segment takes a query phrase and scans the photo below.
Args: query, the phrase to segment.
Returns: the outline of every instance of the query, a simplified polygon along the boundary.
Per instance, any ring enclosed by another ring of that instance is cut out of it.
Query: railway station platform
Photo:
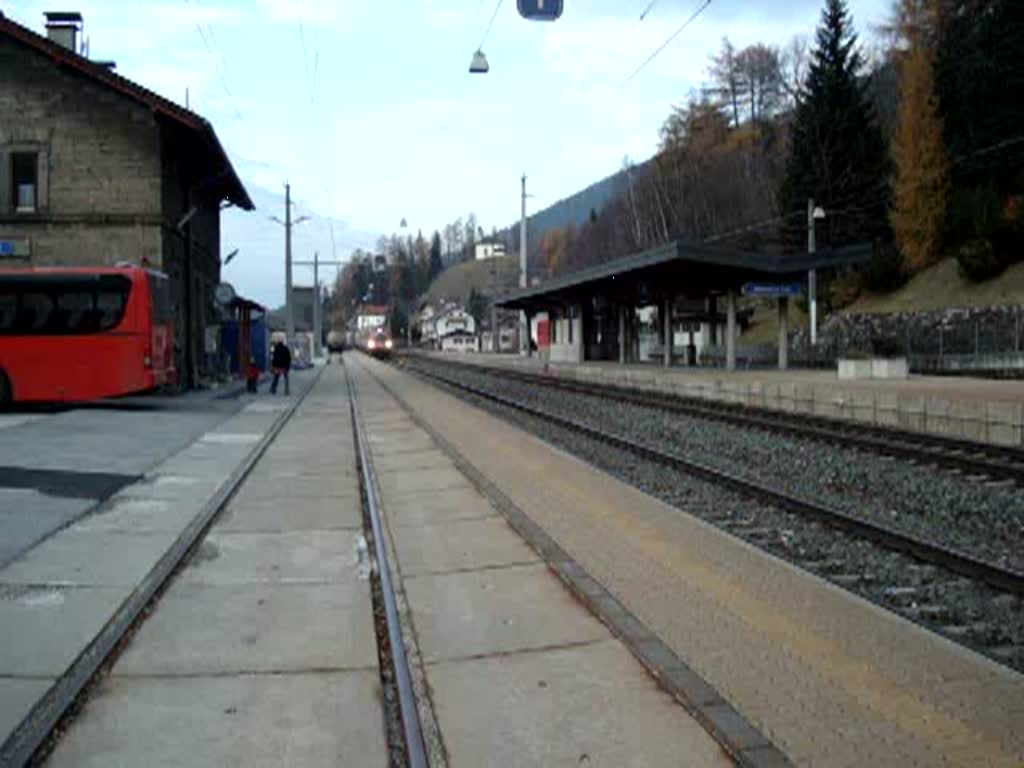
[[[22,765],[32,757],[54,766],[146,765],[381,766],[391,764],[396,748],[394,716],[386,702],[395,694],[386,687],[372,585],[377,562],[368,543],[347,384],[354,381],[386,529],[431,766],[584,765],[731,765],[735,762],[703,723],[677,704],[614,634],[580,602],[433,441],[357,362],[323,367],[290,400],[261,398],[83,518],[0,569],[0,720],[4,749],[0,765]],[[744,737],[753,754],[782,757],[723,702],[717,727]],[[18,749],[70,695],[79,697],[38,752]],[[74,686],[93,673],[80,666],[90,657],[103,666],[80,695]],[[145,584],[157,584],[154,601],[136,597]],[[188,541],[184,560],[171,558],[177,544]]]
[[[33,754],[53,766],[290,765],[385,766],[401,750],[379,603],[380,574],[363,499],[367,473],[379,505],[420,730],[430,766],[584,765],[589,766],[1018,766],[1024,763],[1024,677],[730,535],[391,365],[349,353],[343,363],[319,367],[289,399],[259,398],[110,500],[0,570],[0,765],[23,765]],[[17,749],[35,725],[47,731],[42,754]],[[70,703],[70,714],[54,732],[46,717]],[[362,454],[352,433],[359,424],[368,450]],[[351,417],[349,386],[357,394],[357,419]]]
[[[768,554],[605,473],[502,420],[394,367],[368,361],[365,367],[416,416],[416,420],[489,498],[496,498],[506,519],[519,521],[527,535],[539,529],[554,543],[540,549],[557,572],[563,556],[572,562],[566,582],[582,575],[600,585],[638,623],[618,634],[643,659],[645,638],[656,637],[679,663],[667,679],[687,678],[678,695],[699,713],[708,697],[719,695],[797,766],[1018,766],[1024,763],[1024,677]]]
[[[319,369],[293,374],[291,397],[256,396],[233,415],[206,431],[95,507],[81,510],[0,567],[0,765],[21,765],[35,749],[40,734],[46,734],[126,631],[132,627],[159,586],[272,439],[316,380]],[[6,514],[38,513],[32,505],[20,509],[17,498],[8,494]]]
[[[965,377],[913,376],[902,380],[866,380],[840,381],[835,371],[803,370],[754,370],[738,371],[677,367],[668,369],[652,364],[626,364],[602,362],[569,363],[547,362],[535,356],[479,354],[472,355],[417,351],[412,353],[454,362],[539,373],[554,377],[627,387],[790,412],[812,414],[1008,446],[1024,446],[1024,384],[1018,380],[995,380]]]
[[[664,765],[723,766],[734,763],[707,731],[663,690],[608,627],[592,615],[461,470],[370,373],[379,367],[361,355],[350,363],[369,440],[404,609],[403,621],[413,668],[418,671],[420,712],[433,766],[660,766]],[[736,721],[722,724],[743,735],[761,754],[776,755],[768,743],[725,706]]]

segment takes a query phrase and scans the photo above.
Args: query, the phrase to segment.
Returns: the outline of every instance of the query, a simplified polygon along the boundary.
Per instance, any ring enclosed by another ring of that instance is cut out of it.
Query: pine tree
[[[962,270],[974,280],[992,276],[1024,255],[1024,205],[1024,142],[1020,126],[1024,123],[1024,56],[1020,55],[1024,32],[1024,3],[1019,0],[943,0],[942,28],[935,69],[936,84],[951,167],[951,183],[947,234],[948,246],[957,249]]]
[[[935,262],[941,254],[942,241],[946,219],[949,179],[949,166],[934,79],[934,37],[927,32],[936,28],[937,0],[902,0],[902,34],[909,47],[901,56],[900,69],[901,94],[898,125],[893,148],[896,170],[891,222],[908,273],[913,273]]]
[[[889,160],[884,141],[865,95],[861,76],[863,61],[845,0],[827,0],[803,89],[799,95],[792,128],[785,176],[779,195],[781,214],[787,217],[784,232],[788,245],[795,249],[804,244],[806,236],[805,221],[801,214],[810,198],[827,211],[827,218],[816,225],[819,248],[889,238],[887,215]]]
[[[431,239],[428,276],[430,281],[437,277],[444,269],[442,257],[442,246],[440,233],[435,231]]]

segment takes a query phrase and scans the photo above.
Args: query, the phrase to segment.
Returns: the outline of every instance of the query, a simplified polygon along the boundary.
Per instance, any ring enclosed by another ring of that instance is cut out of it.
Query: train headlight
[[[391,339],[387,339],[384,344],[384,345],[386,349],[390,349],[393,347],[393,343]]]
[[[368,349],[374,349],[376,345],[376,343],[374,340],[370,339],[369,341],[368,339],[367,345]]]

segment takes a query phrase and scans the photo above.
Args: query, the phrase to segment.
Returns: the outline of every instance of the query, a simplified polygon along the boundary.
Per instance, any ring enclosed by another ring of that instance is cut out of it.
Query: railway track
[[[853,591],[1013,668],[1024,669],[1024,637],[1019,633],[1024,619],[1024,574],[923,537],[907,533],[806,498],[802,498],[673,453],[639,443],[630,437],[477,387],[417,365],[405,365],[415,374],[489,404],[523,414],[548,428],[557,428],[660,466],[679,471],[767,507],[752,512],[750,505],[712,505],[713,509],[684,509],[843,587]],[[804,535],[803,529],[810,527],[834,533],[817,537]],[[980,614],[974,606],[984,604]]]
[[[351,377],[346,373],[356,452],[366,516],[369,520],[377,566],[374,593],[375,610],[378,614],[378,643],[385,650],[381,655],[381,665],[391,667],[382,673],[387,685],[393,686],[397,699],[404,764],[410,768],[426,768],[429,764],[409,665],[403,637],[398,606],[391,573],[384,530],[381,518],[379,485],[373,467],[369,446],[360,416],[357,394]]]
[[[804,414],[792,416],[772,410],[646,391],[613,385],[570,380],[506,369],[492,369],[485,366],[446,361],[443,365],[466,368],[481,374],[660,409],[667,412],[826,443],[840,443],[847,447],[933,466],[981,479],[1013,483],[1024,488],[1024,450],[925,433],[916,433],[872,425]],[[420,366],[432,364],[417,358],[413,364]]]

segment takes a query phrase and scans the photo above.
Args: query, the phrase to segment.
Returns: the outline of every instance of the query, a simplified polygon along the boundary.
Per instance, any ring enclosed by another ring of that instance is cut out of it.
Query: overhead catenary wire
[[[217,44],[212,25],[207,23],[205,32],[201,24],[198,9],[200,5],[199,0],[185,0],[185,3],[191,7],[195,26],[207,54],[211,57],[215,73],[222,88],[234,107],[234,112],[239,121],[245,123],[244,116],[229,84],[227,63],[226,59],[219,49]]]
[[[503,4],[504,0],[497,0],[494,12],[491,17],[482,39],[477,49],[481,51],[486,41],[489,36],[499,12]]]
[[[467,82],[472,74],[467,70],[461,79],[454,103],[449,110],[441,127],[439,133],[444,134],[454,112],[461,103]],[[497,4],[488,24],[477,50],[482,48],[491,31],[503,0],[498,0]],[[476,26],[476,21],[483,4],[483,0],[478,0],[467,34],[467,47]]]
[[[704,0],[698,7],[675,32],[652,52],[628,78],[621,84],[620,88],[626,86],[662,52],[711,4],[712,0]]]
[[[639,16],[639,21],[643,21],[653,8],[657,4],[658,0],[651,0],[642,11]]]
[[[711,243],[730,238],[739,235],[759,230],[769,226],[781,223],[797,217],[806,215],[804,211],[795,211],[788,214],[780,215],[754,222],[735,229],[713,235],[703,239],[702,243]]]
[[[310,73],[307,49],[305,38],[304,28],[301,17],[298,22],[298,27],[302,52],[306,85],[311,106],[313,106],[315,101]]]

